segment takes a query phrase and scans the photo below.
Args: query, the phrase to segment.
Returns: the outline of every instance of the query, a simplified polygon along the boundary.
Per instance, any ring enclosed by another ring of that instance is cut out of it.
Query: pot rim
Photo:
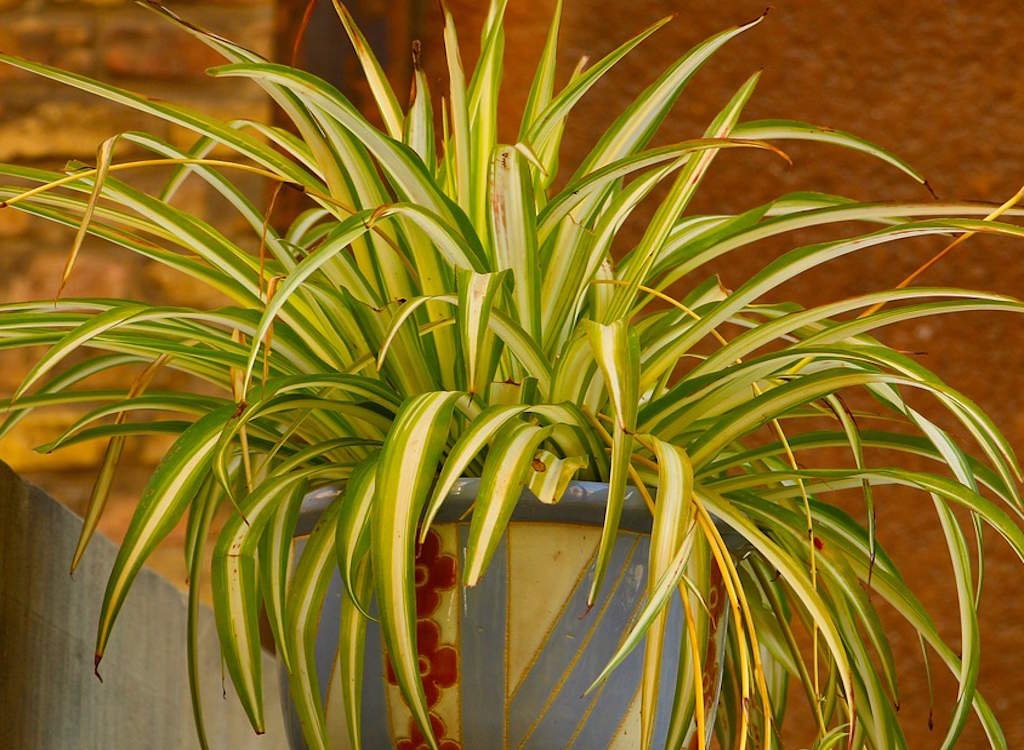
[[[599,527],[604,525],[608,483],[576,480],[570,482],[560,501],[553,504],[542,503],[528,488],[524,489],[508,521],[577,525]],[[477,497],[480,479],[475,477],[464,477],[457,480],[436,515],[433,523],[448,523],[467,522],[464,517]],[[303,536],[310,533],[320,515],[343,489],[333,483],[311,491],[303,498],[294,536]],[[652,527],[652,517],[636,487],[628,486],[619,525],[620,531],[650,535]],[[742,557],[751,551],[750,545],[744,538],[717,518],[713,518],[715,524],[733,556]]]

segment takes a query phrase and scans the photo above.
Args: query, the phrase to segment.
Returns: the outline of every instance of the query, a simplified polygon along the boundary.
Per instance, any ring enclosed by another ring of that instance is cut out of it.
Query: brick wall
[[[255,86],[206,78],[205,68],[223,61],[214,52],[149,10],[123,0],[0,0],[0,50],[88,75],[155,97],[186,104],[223,119],[244,117],[265,121],[270,115],[267,101]],[[97,144],[116,132],[143,128],[182,147],[192,143],[192,134],[163,122],[8,67],[0,66],[0,161],[60,170],[70,158],[93,163]],[[104,450],[101,442],[83,443],[44,457],[32,451],[82,412],[69,408],[33,414],[0,443],[0,454],[20,472],[81,513],[90,490],[93,471]],[[204,306],[214,303],[206,289],[129,253],[94,242],[86,242],[64,295],[117,296]],[[0,211],[0,302],[45,298],[54,293],[74,233],[11,210]],[[266,55],[273,49],[273,0],[215,0],[171,3],[172,7],[199,25],[222,34]],[[148,471],[164,452],[165,440],[130,440],[122,464],[125,468],[100,531],[119,539]],[[175,201],[206,219],[214,218],[224,205],[197,181],[190,181]],[[38,352],[4,352],[0,358],[0,393],[9,394]],[[156,563],[176,581],[183,581],[179,540],[173,539]],[[131,177],[137,184],[156,190],[168,172],[155,170]],[[218,225],[239,243],[253,243],[240,227],[218,221]],[[256,197],[264,189],[257,181],[233,176]],[[118,149],[118,158],[132,154],[127,144]]]

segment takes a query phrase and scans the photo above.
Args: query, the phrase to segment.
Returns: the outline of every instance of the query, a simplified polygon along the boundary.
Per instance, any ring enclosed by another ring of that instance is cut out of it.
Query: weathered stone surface
[[[106,580],[116,552],[115,546],[101,535],[94,538],[72,580],[67,569],[81,526],[80,519],[37,488],[23,483],[6,465],[0,463],[0,675],[0,701],[5,719],[0,723],[0,747],[39,750],[66,750],[70,748],[159,748],[163,750],[190,750],[197,746],[186,674],[186,605],[183,593],[148,569],[141,571],[120,613],[101,668],[102,684],[92,675],[95,629]],[[200,684],[207,730],[212,746],[248,750],[282,750],[286,749],[273,659],[265,657],[264,697],[267,710],[267,734],[255,736],[228,682],[228,699],[222,698],[220,659],[212,613],[205,606],[200,613],[199,634]]]

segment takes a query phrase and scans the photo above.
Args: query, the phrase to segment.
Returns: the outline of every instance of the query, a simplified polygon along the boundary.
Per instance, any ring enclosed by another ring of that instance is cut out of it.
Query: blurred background
[[[744,119],[788,117],[847,130],[892,149],[924,173],[941,198],[1003,202],[1024,183],[1024,88],[1020,83],[1020,39],[1024,29],[1024,3],[1007,0],[859,0],[853,4],[779,1],[763,24],[731,43],[698,74],[658,137],[662,144],[696,136],[751,72],[764,71]],[[205,78],[204,70],[220,61],[213,52],[146,10],[123,0],[0,0],[0,50],[107,80],[159,98],[194,106],[218,118],[279,119],[254,86]],[[679,15],[613,72],[579,104],[565,136],[563,165],[572,165],[586,153],[601,131],[667,64],[706,36],[761,14],[764,0],[567,0],[562,27],[560,82],[583,55],[598,57],[659,17]],[[1024,330],[1018,317],[977,314],[919,322],[884,331],[881,338],[919,360],[985,408],[1019,451],[1024,451]],[[61,169],[69,160],[94,161],[98,142],[119,131],[144,128],[183,146],[193,141],[185,131],[0,66],[0,161]],[[790,190],[816,190],[864,200],[930,200],[923,188],[883,163],[825,146],[787,144],[793,167],[768,154],[732,152],[719,156],[692,212],[738,212]],[[1024,747],[1024,599],[1020,592],[1023,568],[991,534],[982,604],[983,663],[979,686],[1003,723],[1010,747]],[[955,646],[960,630],[944,541],[927,499],[893,492],[878,497],[879,536],[937,620],[940,633]],[[408,91],[411,40],[420,39],[435,98],[447,90],[439,13],[434,0],[354,0],[348,4],[400,91]],[[0,443],[0,455],[25,476],[81,512],[103,445],[83,444],[50,456],[33,452],[79,414],[59,409],[34,415]],[[8,210],[0,213],[0,302],[52,297],[74,234]],[[289,62],[307,0],[195,0],[169,3],[180,15],[279,61]],[[88,242],[65,294],[126,297],[199,306],[218,304],[206,291],[132,256]],[[811,304],[896,284],[943,245],[937,240],[875,248],[829,265],[828,270],[785,287],[777,294]],[[975,287],[1024,297],[1024,245],[975,237],[921,278],[921,284]],[[509,0],[501,138],[513,139],[553,6],[553,0]],[[319,0],[297,59],[299,64],[333,81],[373,118],[354,58],[329,0]],[[929,732],[928,688],[917,638],[885,610],[900,671],[904,723],[911,748],[937,747],[942,734]],[[155,439],[131,442],[117,490],[101,530],[116,539],[122,534],[142,484],[167,444]],[[766,243],[713,269],[732,287],[785,249],[821,238],[809,232]],[[193,183],[177,200],[242,243],[257,244],[232,218],[219,222],[222,205]],[[475,58],[485,1],[449,0],[459,26],[467,68]],[[10,394],[31,362],[31,353],[2,353],[0,391]],[[163,547],[154,563],[176,583],[184,580],[180,534]],[[937,727],[942,727],[956,689],[934,658]],[[784,730],[793,747],[809,745],[810,725],[795,714]],[[972,722],[959,747],[987,747],[979,727]],[[936,414],[936,420],[966,441],[962,430]],[[264,186],[253,180],[247,189],[265,199]],[[284,221],[292,207],[280,205],[274,219]],[[151,188],[165,176],[153,174]]]

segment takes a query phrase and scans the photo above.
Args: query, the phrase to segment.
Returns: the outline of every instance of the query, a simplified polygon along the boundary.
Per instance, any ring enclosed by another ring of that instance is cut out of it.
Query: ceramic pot
[[[588,613],[586,599],[604,516],[607,484],[574,481],[557,505],[544,505],[525,490],[500,546],[478,586],[465,590],[459,583],[469,525],[462,518],[476,496],[479,479],[459,480],[416,557],[417,634],[422,678],[440,750],[632,750],[639,747],[642,647],[637,647],[599,690],[582,695],[615,651],[644,604],[651,516],[635,491],[629,490],[602,593]],[[362,717],[362,746],[368,750],[429,750],[402,699],[383,652],[379,627],[372,621],[367,628]],[[317,663],[331,750],[349,749],[334,660],[338,639],[338,614],[343,584],[336,573],[327,595],[316,642]],[[723,665],[722,655],[728,615],[720,576],[714,575],[708,599],[714,628],[706,656],[704,688],[709,720],[717,704]],[[670,608],[655,733],[655,747],[664,745],[673,698],[683,617],[677,597]],[[306,534],[338,490],[326,487],[305,497],[296,535]],[[292,749],[306,750],[285,688],[286,720]],[[743,551],[744,542],[724,526],[719,528],[734,555]]]

